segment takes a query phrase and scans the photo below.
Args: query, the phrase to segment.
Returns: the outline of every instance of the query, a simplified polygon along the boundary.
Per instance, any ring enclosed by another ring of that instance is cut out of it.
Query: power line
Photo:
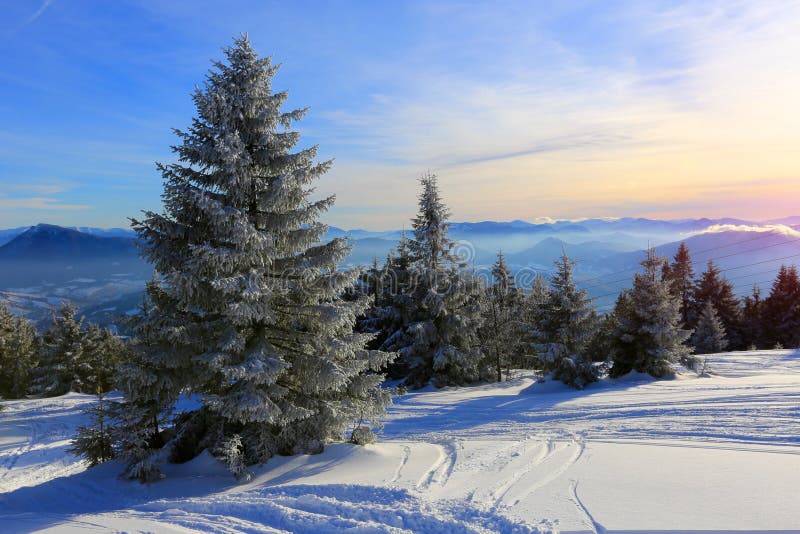
[[[793,258],[800,257],[800,253],[778,258],[774,258],[750,263],[718,270],[720,273],[727,272],[753,266],[780,261]],[[599,300],[610,297],[619,295],[620,291],[612,292],[592,297],[592,300]],[[753,273],[735,278],[733,279],[739,279],[760,274],[766,274],[771,271],[764,271],[766,272]],[[766,280],[768,281],[756,282],[755,285],[761,285],[766,283],[770,283],[774,280]],[[627,281],[631,278],[626,278],[618,281]],[[597,309],[601,310],[607,306],[602,306]],[[731,282],[731,279],[725,279]],[[585,290],[589,288],[581,288]]]
[[[769,280],[758,282],[753,283],[752,286],[759,286],[759,287],[764,284],[770,284],[774,282],[774,278],[773,280]],[[738,291],[734,293],[734,297],[735,296],[740,298],[749,296],[753,293],[739,293]],[[752,288],[751,286],[751,290],[752,292]]]
[[[800,253],[799,253],[779,258],[770,259],[752,263],[724,269],[720,269],[719,272],[726,272],[743,268],[751,266],[759,265],[793,258],[800,257]]]
[[[698,255],[717,250],[762,239],[775,236],[775,232],[766,232],[762,235],[754,237],[700,250],[693,253],[694,255]],[[613,272],[582,280],[581,283],[589,282],[618,274],[626,273],[639,270],[639,266],[627,269]],[[727,258],[735,255],[754,251],[799,241],[800,239],[794,239],[789,241],[768,245],[764,247],[748,250],[728,255],[717,259]],[[647,249],[634,251],[638,253],[647,253]],[[692,263],[693,264],[701,260],[693,260]],[[591,287],[596,287],[607,283],[603,283]],[[708,261],[707,258],[701,261]],[[606,282],[609,283],[616,283],[614,282]]]
[[[744,254],[748,254],[753,252],[796,242],[800,242],[799,238],[772,244],[761,247],[746,250],[721,256],[717,258],[709,258],[701,260],[691,260],[692,267],[700,267],[700,262],[716,261]],[[583,286],[583,289],[589,289],[626,281],[628,277],[627,278],[604,282],[587,286]],[[596,279],[611,275],[634,271],[638,271],[639,267],[623,270],[594,278]],[[800,254],[796,254],[782,259],[787,259],[793,257],[800,256]],[[738,267],[719,270],[722,272],[738,268]],[[715,249],[707,249],[699,253],[711,251]],[[748,240],[753,242],[756,238]],[[585,282],[592,279],[588,279],[581,282]],[[777,259],[769,261],[779,261]],[[723,245],[721,248],[728,245]]]

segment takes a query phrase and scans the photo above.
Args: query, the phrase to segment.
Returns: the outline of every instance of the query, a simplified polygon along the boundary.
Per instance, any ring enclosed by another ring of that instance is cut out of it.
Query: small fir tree
[[[115,387],[114,378],[118,365],[129,358],[129,349],[123,340],[106,328],[102,328],[95,324],[90,324],[85,330],[85,347],[82,367],[83,381],[86,388],[98,389],[104,393],[109,391]]]
[[[765,329],[767,337],[767,346],[774,346],[778,344],[787,348],[800,348],[800,280],[795,266],[782,266],[771,288],[770,294],[764,303],[763,313]]]
[[[483,323],[479,333],[483,351],[495,372],[496,381],[502,381],[502,374],[504,369],[508,372],[513,362],[518,363],[524,350],[522,342],[521,316],[523,295],[516,286],[514,278],[507,264],[503,252],[499,251],[492,269],[492,282],[485,292],[484,297],[484,303],[482,307]]]
[[[111,412],[102,390],[98,387],[97,396],[97,403],[83,412],[90,418],[90,426],[80,426],[76,436],[72,441],[68,452],[85,460],[90,468],[114,458],[111,418]]]
[[[704,308],[701,314],[696,328],[691,338],[693,346],[698,354],[705,354],[721,352],[727,348],[728,344],[724,327],[716,312],[712,304],[709,301]]]
[[[83,318],[76,318],[77,309],[68,303],[64,303],[53,316],[52,325],[43,333],[43,344],[40,363],[36,371],[36,376],[34,384],[34,391],[44,396],[53,396],[62,395],[70,391],[79,392],[87,392],[85,380],[87,370],[84,359],[84,353],[86,341],[85,336],[82,330]]]
[[[549,297],[540,311],[541,315],[533,333],[536,340],[540,365],[544,372],[553,374],[554,378],[576,388],[581,389],[598,378],[598,371],[592,362],[588,352],[589,343],[597,326],[597,319],[586,291],[578,289],[573,276],[574,263],[564,252],[561,258],[555,262],[556,270],[550,281]]]
[[[742,313],[742,339],[744,347],[749,350],[764,347],[766,342],[765,338],[764,307],[764,301],[761,296],[761,289],[756,285],[754,285],[751,294],[743,298]]]
[[[720,271],[710,259],[707,268],[702,274],[693,292],[692,313],[690,325],[694,329],[707,302],[712,304],[724,326],[728,339],[730,348],[736,350],[742,347],[742,338],[741,331],[742,325],[740,304],[734,293],[732,285],[726,278],[722,277]]]
[[[681,329],[680,304],[679,300],[671,290],[669,283],[662,276],[664,260],[656,256],[655,249],[651,248],[642,264],[645,272],[634,275],[633,288],[621,294],[617,301],[614,312],[618,325],[610,373],[614,377],[621,376],[633,370],[650,374],[655,377],[665,377],[673,374],[673,365],[679,362],[692,367],[694,366],[690,348],[684,344],[692,332]]]
[[[686,328],[690,320],[690,312],[692,297],[694,286],[694,271],[690,254],[685,242],[681,242],[671,264],[667,264],[664,272],[664,276],[668,282],[671,290],[679,299],[682,325]]]
[[[615,310],[613,310],[599,317],[598,326],[590,342],[587,350],[593,362],[602,363],[604,369],[610,365],[615,344],[617,340],[616,336],[619,330],[619,319]]]
[[[537,333],[541,331],[544,318],[547,316],[547,307],[551,297],[551,291],[546,277],[538,273],[534,279],[530,289],[524,301],[523,320],[527,332],[522,337],[526,351],[526,359],[530,361],[529,365],[540,370],[539,366],[541,361],[538,357],[538,338]]]
[[[8,310],[3,303],[0,303],[0,398],[20,398],[25,396],[31,389],[35,369],[38,363],[37,359],[40,351],[41,340],[33,324],[22,316],[14,317]]]
[[[146,291],[138,313],[127,320],[127,325],[134,335],[130,357],[119,365],[115,379],[124,395],[124,401],[118,411],[118,431],[115,435],[115,445],[121,458],[126,464],[126,476],[143,481],[156,481],[162,475],[153,457],[155,452],[164,445],[162,431],[171,416],[172,407],[178,396],[175,385],[180,383],[179,371],[172,356],[172,346],[170,340],[163,335],[164,330],[174,324],[168,320],[169,315],[160,310],[172,311],[171,301],[162,290],[158,277],[154,275],[147,285]]]
[[[416,308],[413,296],[415,288],[413,261],[410,250],[409,240],[403,232],[396,248],[388,254],[385,263],[378,273],[377,289],[374,304],[359,321],[357,330],[375,335],[369,346],[374,349],[393,351],[402,346],[409,339],[405,328],[412,322]],[[397,358],[388,366],[387,375],[394,379],[406,378],[410,374],[407,362],[402,358]]]

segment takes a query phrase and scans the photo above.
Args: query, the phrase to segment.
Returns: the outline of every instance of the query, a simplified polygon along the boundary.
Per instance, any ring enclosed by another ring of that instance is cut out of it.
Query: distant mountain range
[[[106,229],[91,227],[62,227],[54,225],[42,224],[34,226],[27,226],[8,229],[0,229],[0,246],[5,244],[29,230],[37,228],[42,229],[49,227],[76,231],[85,234],[101,237],[123,237],[132,238],[136,236],[131,229],[115,228]]]
[[[486,271],[494,261],[498,250],[503,250],[513,271],[526,274],[524,284],[536,273],[547,273],[564,250],[577,262],[576,276],[596,300],[601,310],[609,307],[619,290],[628,286],[646,247],[652,244],[662,256],[673,256],[681,240],[686,242],[695,260],[695,271],[702,272],[708,259],[714,259],[742,295],[754,284],[766,289],[781,263],[794,263],[800,258],[800,216],[757,222],[728,218],[720,219],[657,220],[640,218],[596,219],[534,223],[522,221],[499,222],[489,221],[452,223],[449,234],[473,268]],[[0,290],[20,313],[44,317],[53,305],[64,299],[74,300],[96,319],[128,312],[141,300],[141,292],[153,269],[140,257],[133,232],[125,229],[71,228],[40,224],[35,226],[0,230]],[[354,247],[347,265],[368,265],[375,259],[382,261],[400,238],[402,231],[345,230],[331,226],[324,239],[348,237]]]
[[[117,232],[108,231],[104,233],[92,232],[46,224],[40,224],[24,230],[0,247],[0,261],[14,260],[37,261],[67,260],[71,261],[104,258],[132,257],[137,255],[137,249],[131,232],[125,237],[119,237]]]

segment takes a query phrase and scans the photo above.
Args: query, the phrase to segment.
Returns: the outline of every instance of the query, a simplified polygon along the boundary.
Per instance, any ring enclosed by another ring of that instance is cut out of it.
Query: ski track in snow
[[[86,422],[80,410],[92,402],[92,397],[72,394],[54,399],[12,401],[0,416],[0,532],[50,531],[255,532],[325,533],[330,532],[593,532],[679,530],[755,531],[760,528],[790,530],[800,524],[800,513],[792,497],[800,464],[800,351],[765,351],[708,356],[711,378],[684,375],[669,381],[655,381],[642,375],[602,381],[580,392],[525,376],[499,384],[410,393],[398,399],[389,412],[381,441],[375,446],[332,445],[320,456],[277,457],[264,466],[255,468],[252,482],[237,485],[218,463],[206,455],[181,466],[168,466],[166,480],[145,486],[116,478],[122,466],[112,463],[90,470],[64,452],[77,426]],[[679,516],[656,504],[682,500]]]
[[[597,522],[579,497],[577,491],[578,485],[578,481],[574,480],[570,480],[570,496],[575,505],[588,520],[595,534],[605,534],[606,530],[604,527]]]
[[[395,484],[399,481],[402,476],[402,471],[406,464],[407,464],[410,457],[411,451],[410,447],[404,444],[403,449],[403,456],[392,479],[390,480],[389,484]]]

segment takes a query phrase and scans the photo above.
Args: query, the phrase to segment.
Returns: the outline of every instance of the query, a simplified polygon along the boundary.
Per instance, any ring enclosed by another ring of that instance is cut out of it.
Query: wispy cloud
[[[186,95],[231,36],[248,29],[258,51],[285,63],[276,80],[275,89],[289,89],[291,105],[313,107],[309,118],[298,125],[305,143],[319,143],[321,158],[336,157],[334,168],[320,183],[319,194],[337,193],[338,203],[326,220],[340,227],[401,227],[415,211],[418,173],[436,171],[454,218],[463,220],[559,218],[635,215],[660,217],[733,216],[768,220],[797,211],[800,133],[800,3],[793,1],[710,0],[706,2],[551,2],[499,1],[486,4],[445,0],[303,6],[235,0],[227,10],[208,0],[135,0],[120,7],[112,3],[97,12],[81,2],[16,6],[8,24],[35,24],[36,39],[8,39],[15,49],[0,61],[0,75],[12,94],[0,106],[14,117],[0,132],[1,182],[28,176],[39,189],[6,190],[19,205],[95,205],[85,217],[110,218],[146,207],[157,209],[161,182],[151,162],[170,159],[168,126],[186,126],[193,110]],[[49,175],[87,184],[81,191],[58,191]],[[102,45],[101,57],[85,53]],[[105,198],[124,204],[111,210]]]
[[[64,181],[50,181],[38,183],[12,183],[3,185],[0,194],[0,209],[11,210],[31,210],[64,211],[87,210],[94,207],[88,204],[76,203],[66,200],[63,194],[70,192],[75,188],[76,184]]]
[[[34,183],[28,184],[18,183],[16,184],[10,184],[2,187],[4,190],[10,192],[47,194],[51,195],[65,192],[73,188],[75,185],[60,183]]]
[[[0,196],[0,209],[13,210],[37,210],[60,211],[86,210],[93,207],[85,204],[74,204],[64,203],[57,198],[47,197],[13,197]]]
[[[54,0],[44,0],[37,11],[31,15],[28,19],[25,20],[22,26],[26,26],[34,22],[49,8],[53,1]]]
[[[672,216],[698,215],[692,209],[767,217],[764,199],[789,194],[798,205],[800,194],[781,190],[783,181],[800,173],[795,153],[800,139],[800,72],[795,55],[800,46],[800,5],[796,2],[740,2],[698,3],[690,2],[659,9],[653,3],[633,4],[631,9],[605,12],[605,34],[593,35],[594,46],[600,50],[613,32],[630,36],[630,41],[604,56],[547,30],[550,20],[537,18],[524,38],[514,31],[519,25],[512,10],[494,10],[489,22],[509,29],[495,35],[490,51],[497,56],[489,63],[477,50],[474,63],[486,70],[467,67],[455,71],[440,62],[425,63],[433,52],[424,44],[406,62],[370,66],[377,77],[395,80],[394,90],[374,95],[358,109],[342,109],[325,115],[331,132],[339,132],[356,157],[373,166],[374,197],[380,204],[380,187],[402,167],[437,170],[456,218],[490,218],[498,213],[516,218],[618,215],[625,206],[669,205]],[[455,28],[476,16],[451,7],[448,13]],[[729,187],[738,191],[724,196],[741,202],[727,205],[714,194]],[[756,184],[759,180],[775,183],[770,191]],[[344,191],[340,196],[350,204],[355,192]],[[616,207],[617,213],[601,211],[600,206]],[[381,170],[378,161],[394,162]],[[652,215],[656,212],[640,211],[633,215]],[[405,186],[415,188],[412,175]]]
[[[54,0],[44,0],[36,11],[26,18],[16,26],[6,32],[5,36],[10,37],[18,33],[28,26],[32,24],[44,14],[52,4]]]

